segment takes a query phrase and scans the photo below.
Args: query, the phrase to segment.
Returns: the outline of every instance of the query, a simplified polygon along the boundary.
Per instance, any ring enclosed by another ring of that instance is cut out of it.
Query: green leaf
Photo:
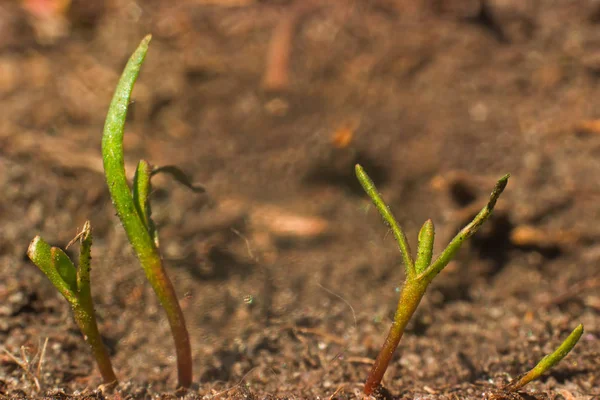
[[[72,304],[77,303],[76,293],[71,290],[71,286],[67,284],[59,272],[55,267],[52,256],[52,247],[39,236],[36,236],[29,245],[27,254],[31,261],[48,277],[51,282],[68,301]]]
[[[51,254],[53,266],[62,278],[63,280],[69,287],[72,292],[77,292],[77,270],[75,266],[67,254],[61,249],[56,247],[51,247]]]
[[[572,332],[554,352],[542,358],[535,367],[525,374],[509,383],[505,388],[507,390],[516,391],[523,387],[530,382],[538,378],[557,364],[572,350],[579,340],[584,332],[584,328],[582,324],[579,324]]]
[[[143,266],[158,257],[154,242],[141,215],[139,214],[127,181],[124,165],[123,142],[124,130],[131,94],[147,52],[151,36],[147,35],[142,41],[129,60],[118,83],[106,117],[102,140],[102,152],[105,175],[111,197],[118,216],[122,223],[131,244]]]
[[[431,219],[428,219],[424,224],[421,229],[418,236],[418,243],[417,256],[415,261],[415,265],[416,273],[419,274],[425,270],[430,264],[432,259],[435,231],[433,223]]]
[[[451,261],[465,241],[472,236],[491,215],[497,201],[504,189],[506,188],[510,174],[507,174],[498,180],[491,194],[488,202],[470,223],[461,230],[452,240],[438,257],[419,277],[431,282],[446,266]]]
[[[150,219],[149,210],[149,195],[151,188],[151,183],[150,181],[152,173],[152,168],[148,162],[144,160],[140,160],[136,169],[133,181],[133,185],[132,194],[134,203],[139,216],[145,224],[148,229],[149,227],[149,217]]]
[[[145,225],[148,232],[152,238],[156,247],[159,248],[160,246],[158,234],[155,223],[152,219],[152,214],[151,203],[149,198],[152,186],[151,183],[151,177],[153,176],[153,172],[152,168],[148,162],[144,160],[139,161],[134,178],[133,191],[133,200],[137,210]]]
[[[405,266],[407,276],[412,277],[415,275],[415,267],[408,242],[405,235],[393,214],[379,193],[374,183],[361,166],[358,163],[355,167],[356,175],[363,188],[370,198],[382,217],[385,223],[389,225],[397,241]]]

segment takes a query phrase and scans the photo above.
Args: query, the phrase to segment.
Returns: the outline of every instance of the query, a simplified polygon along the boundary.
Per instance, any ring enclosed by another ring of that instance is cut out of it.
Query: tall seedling
[[[151,36],[147,35],[142,41],[129,60],[118,83],[106,117],[102,142],[102,152],[106,179],[114,206],[125,230],[128,238],[150,283],[167,315],[176,347],[178,374],[178,386],[188,388],[192,381],[192,362],[190,341],[183,314],[172,284],[164,268],[158,246],[158,237],[151,218],[149,198],[151,177],[156,171],[144,159],[139,162],[131,190],[127,182],[124,165],[123,144],[124,127],[132,91],[147,52]]]

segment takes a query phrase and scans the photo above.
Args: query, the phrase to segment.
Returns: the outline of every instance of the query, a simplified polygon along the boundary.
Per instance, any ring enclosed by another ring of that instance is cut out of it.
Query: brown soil
[[[44,19],[23,8],[25,1],[0,3],[0,344],[15,357],[39,355],[41,344],[49,339],[37,390],[30,375],[5,353],[0,354],[0,398],[176,398],[173,349],[166,320],[135,259],[112,208],[101,171],[100,142],[104,116],[117,78],[128,56],[148,31],[155,35],[136,89],[125,140],[128,168],[142,157],[157,165],[178,164],[206,187],[208,195],[195,195],[165,177],[158,178],[152,200],[165,258],[187,318],[194,352],[195,384],[187,399],[356,399],[388,328],[404,274],[395,244],[353,176],[353,164],[361,162],[374,179],[414,244],[419,225],[429,216],[437,223],[437,250],[483,205],[496,179],[508,171],[513,175],[493,217],[430,288],[396,354],[383,383],[395,399],[480,399],[527,369],[559,343],[581,321],[587,330],[572,354],[548,375],[526,387],[524,399],[600,399],[600,178],[600,25],[600,10],[596,2],[492,0],[482,9],[478,1],[324,0],[294,5],[285,0],[205,1],[73,0],[70,8]],[[63,248],[89,218],[95,235],[92,284],[100,325],[121,383],[115,392],[99,390],[100,377],[64,300],[23,254],[36,233]],[[34,377],[38,361],[30,362]]]

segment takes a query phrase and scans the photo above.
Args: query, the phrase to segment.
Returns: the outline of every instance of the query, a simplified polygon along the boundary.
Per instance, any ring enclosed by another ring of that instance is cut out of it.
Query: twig
[[[43,364],[46,351],[48,342],[48,337],[46,337],[44,341],[38,362],[38,364],[36,370],[36,376],[39,381],[41,381],[41,377],[42,369]]]
[[[5,348],[3,346],[2,350],[11,360],[23,370],[28,377],[32,380],[35,385],[38,392],[42,390],[39,382],[37,378],[33,374],[30,370],[30,365],[25,353],[25,347],[21,346],[20,350],[21,356],[23,360],[21,361],[18,359]]]
[[[329,395],[329,400],[332,400],[339,392],[343,391],[344,387],[345,387],[344,385],[340,385],[330,397]]]

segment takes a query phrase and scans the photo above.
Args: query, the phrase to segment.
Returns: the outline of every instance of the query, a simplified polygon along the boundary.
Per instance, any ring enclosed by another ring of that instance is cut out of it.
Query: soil
[[[34,8],[36,2],[24,0],[0,3],[0,335],[0,398],[105,399],[356,399],[391,322],[404,274],[396,244],[354,177],[354,164],[361,163],[376,183],[415,247],[418,228],[429,217],[437,224],[436,252],[483,206],[496,180],[507,172],[513,174],[493,216],[430,287],[386,373],[381,398],[406,399],[600,399],[600,103],[600,9],[595,1],[437,1],[367,0],[292,2],[284,0],[76,1],[45,13]],[[193,347],[194,387],[186,394],[175,391],[174,351],[165,317],[134,256],[113,209],[102,173],[100,145],[104,116],[121,69],[143,36],[150,32],[154,37],[137,85],[124,138],[128,173],[141,157],[156,165],[177,164],[206,189],[206,194],[196,195],[165,176],[157,176],[152,199],[164,257],[186,317]],[[94,362],[72,318],[68,305],[24,255],[29,241],[38,233],[55,246],[65,247],[89,218],[94,231],[92,287],[100,327],[121,383],[114,391],[103,386]],[[559,344],[580,321],[587,331],[566,360],[518,394],[499,392],[499,388],[528,369]],[[41,371],[37,364],[47,338]]]

